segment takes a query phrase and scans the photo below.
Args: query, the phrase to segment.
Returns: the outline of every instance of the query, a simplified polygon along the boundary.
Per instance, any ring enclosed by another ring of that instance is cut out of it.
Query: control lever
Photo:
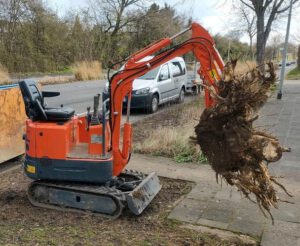
[[[98,95],[94,96],[93,114],[91,120],[91,125],[98,125],[100,124],[99,117],[99,110],[100,98],[100,94],[96,94]]]
[[[89,131],[89,128],[91,124],[91,120],[92,118],[90,111],[91,108],[89,107],[87,107],[87,111],[86,120],[87,123],[86,130]]]

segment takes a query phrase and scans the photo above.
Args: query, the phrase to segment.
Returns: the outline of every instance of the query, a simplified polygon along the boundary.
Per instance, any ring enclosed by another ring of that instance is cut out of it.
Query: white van
[[[186,66],[184,61],[182,57],[177,57],[150,71],[142,76],[134,80],[133,85],[132,97],[131,104],[131,108],[142,108],[147,109],[147,112],[152,113],[156,112],[158,109],[158,105],[168,102],[176,100],[178,103],[182,103],[184,101],[185,91],[185,87],[187,80],[187,75]],[[107,83],[104,90],[103,95],[103,101],[108,97],[108,83]],[[127,104],[125,99],[123,106],[126,108]]]

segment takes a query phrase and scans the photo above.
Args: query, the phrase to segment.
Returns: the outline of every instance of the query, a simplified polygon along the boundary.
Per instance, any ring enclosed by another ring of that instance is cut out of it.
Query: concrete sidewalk
[[[289,198],[278,188],[280,199],[292,201],[295,204],[285,203],[279,203],[279,209],[271,210],[275,220],[275,225],[272,225],[271,220],[264,217],[262,213],[255,204],[244,198],[234,188],[227,186],[224,182],[222,185],[216,183],[215,174],[208,165],[182,164],[178,164],[166,158],[152,157],[134,154],[130,163],[129,168],[146,172],[156,171],[160,176],[193,181],[197,183],[190,193],[182,200],[177,205],[170,214],[169,218],[197,225],[201,225],[250,235],[261,241],[261,245],[266,246],[270,245],[274,246],[279,245],[300,245],[300,141],[300,81],[287,81],[285,83],[283,99],[279,101],[274,97],[270,99],[261,112],[261,116],[257,123],[257,126],[267,130],[279,137],[282,144],[292,149],[291,153],[285,153],[283,157],[279,162],[270,164],[270,170],[273,175],[285,177],[280,182],[293,194],[294,198]]]

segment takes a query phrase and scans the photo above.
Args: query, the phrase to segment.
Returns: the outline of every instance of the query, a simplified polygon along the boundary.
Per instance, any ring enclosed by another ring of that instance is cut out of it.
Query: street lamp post
[[[292,10],[293,0],[290,0],[290,4],[289,11],[287,27],[285,40],[283,53],[282,60],[282,65],[280,77],[280,81],[278,89],[277,98],[277,99],[281,99],[282,97],[282,91],[283,83],[285,75],[286,60],[287,52],[288,41],[289,37],[290,27],[292,12]]]

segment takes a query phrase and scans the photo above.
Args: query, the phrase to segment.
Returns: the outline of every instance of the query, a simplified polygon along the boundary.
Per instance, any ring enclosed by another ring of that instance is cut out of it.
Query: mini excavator
[[[102,110],[99,110],[99,94],[94,97],[94,108],[93,113],[89,107],[86,115],[76,115],[74,109],[62,106],[57,108],[47,107],[44,98],[58,96],[59,92],[40,91],[35,82],[27,79],[18,83],[24,100],[27,117],[26,124],[26,133],[24,137],[26,149],[24,168],[26,175],[33,180],[28,189],[28,199],[35,206],[66,211],[76,211],[97,213],[112,218],[116,218],[122,214],[123,209],[127,207],[133,213],[139,216],[161,189],[158,177],[156,173],[145,174],[124,169],[130,160],[132,140],[132,127],[129,120],[130,112],[130,105],[133,80],[141,76],[149,71],[174,58],[192,52],[201,65],[198,72],[205,84],[205,107],[210,107],[214,102],[211,90],[220,78],[225,65],[215,47],[215,42],[208,32],[200,25],[193,22],[190,27],[171,37],[162,39],[135,53],[126,60],[124,68],[113,74],[109,80],[109,91],[110,97],[102,103]],[[125,123],[121,124],[123,101],[126,96],[127,114]],[[191,37],[182,42],[175,42],[178,37],[189,32]],[[151,60],[143,61],[144,57],[152,55]]]

